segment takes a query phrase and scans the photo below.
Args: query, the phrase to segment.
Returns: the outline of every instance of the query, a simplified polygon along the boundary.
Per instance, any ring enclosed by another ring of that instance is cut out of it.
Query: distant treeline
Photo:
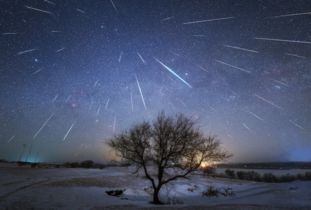
[[[102,169],[106,167],[119,166],[129,166],[129,164],[128,163],[112,161],[104,164],[100,163],[95,163],[94,161],[90,160],[86,160],[79,162],[75,162],[55,163],[37,163],[21,161],[16,161],[18,162],[12,161],[8,161],[1,159],[0,162],[5,163],[17,164],[19,166],[28,166],[32,168],[87,168]]]
[[[218,164],[217,167],[222,168],[236,168],[255,169],[285,169],[283,170],[290,169],[311,169],[311,162],[263,162],[261,163],[234,163],[222,164]]]
[[[300,174],[292,175],[293,174],[278,175],[280,176],[275,175],[272,173],[267,173],[261,174],[255,171],[244,171],[246,170],[240,171],[236,171],[231,169],[227,169],[226,168],[225,173],[216,173],[214,168],[209,168],[204,170],[205,174],[206,174],[213,177],[217,177],[235,179],[247,180],[251,181],[264,182],[270,182],[274,183],[283,182],[289,182],[297,180],[306,181],[311,181],[311,171]]]
[[[130,164],[119,162],[114,162],[114,161],[104,164],[96,163],[91,160],[84,160],[86,161],[78,162],[67,162],[61,165],[64,167],[69,168],[97,168],[102,169],[106,167],[119,166],[127,166]]]

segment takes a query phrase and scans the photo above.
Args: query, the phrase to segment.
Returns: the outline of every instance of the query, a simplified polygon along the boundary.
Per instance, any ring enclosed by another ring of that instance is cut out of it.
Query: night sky
[[[209,135],[217,135],[227,149],[235,155],[230,161],[311,161],[311,1],[307,0],[251,0],[36,0],[0,0],[0,159],[38,161],[65,161],[91,159],[99,162],[111,158],[111,152],[105,143],[106,139],[142,120],[153,120],[162,109],[169,115],[183,113],[195,120],[203,132]]]

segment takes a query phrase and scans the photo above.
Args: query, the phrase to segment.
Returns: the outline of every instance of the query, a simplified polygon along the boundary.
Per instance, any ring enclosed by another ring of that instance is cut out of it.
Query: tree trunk
[[[153,199],[153,203],[156,204],[162,204],[162,203],[159,198],[159,193],[160,189],[156,188],[155,190],[154,188]]]

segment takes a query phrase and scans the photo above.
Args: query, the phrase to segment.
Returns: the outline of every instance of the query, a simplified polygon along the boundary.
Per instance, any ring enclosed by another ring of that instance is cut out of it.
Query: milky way
[[[1,0],[0,27],[0,101],[0,159],[39,161],[56,161],[93,159],[97,161],[107,160],[111,156],[104,140],[142,120],[153,120],[162,109],[169,115],[183,113],[195,120],[206,135],[217,135],[225,147],[234,154],[232,161],[266,161],[311,160],[311,2],[307,0],[284,1],[202,0],[65,0]]]

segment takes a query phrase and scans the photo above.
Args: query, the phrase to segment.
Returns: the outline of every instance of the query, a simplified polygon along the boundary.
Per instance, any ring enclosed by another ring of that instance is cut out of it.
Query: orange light
[[[206,168],[207,167],[211,165],[207,162],[202,162],[200,167],[202,168]]]

